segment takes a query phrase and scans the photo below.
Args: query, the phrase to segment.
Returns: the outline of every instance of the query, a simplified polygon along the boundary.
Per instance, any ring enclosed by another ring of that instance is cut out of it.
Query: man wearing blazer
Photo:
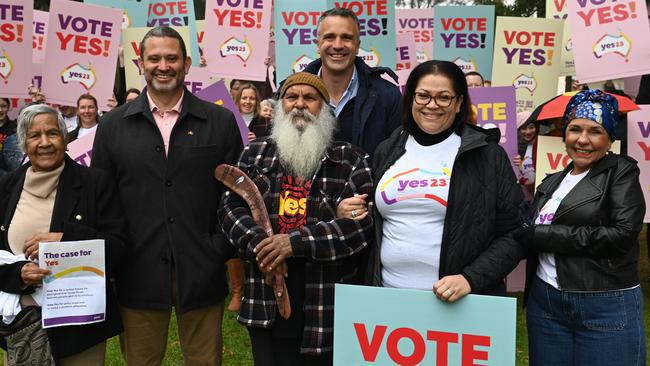
[[[141,63],[148,86],[137,99],[114,110],[103,117],[95,138],[92,165],[109,171],[117,183],[119,198],[124,206],[129,233],[126,255],[117,277],[117,289],[125,331],[121,340],[123,355],[129,365],[160,365],[164,357],[169,319],[175,307],[181,348],[186,364],[217,365],[221,364],[221,320],[223,312],[223,301],[227,294],[223,261],[234,254],[225,242],[217,222],[217,206],[223,187],[212,175],[218,164],[236,162],[243,146],[233,114],[220,106],[202,101],[185,89],[183,82],[191,62],[180,34],[168,27],[159,27],[148,31],[140,45]]]

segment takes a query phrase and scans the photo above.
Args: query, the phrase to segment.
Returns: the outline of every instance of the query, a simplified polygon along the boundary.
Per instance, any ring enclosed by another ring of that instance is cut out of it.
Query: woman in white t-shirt
[[[534,216],[534,224],[517,232],[515,236],[530,250],[526,291],[530,365],[646,365],[646,347],[643,318],[643,296],[639,285],[638,270],[639,235],[645,211],[643,195],[639,180],[639,169],[633,159],[608,152],[615,138],[618,121],[618,105],[615,98],[598,90],[586,90],[577,94],[570,100],[564,115],[564,137],[567,154],[574,160],[565,170],[547,177],[537,189],[533,205],[537,212]]]
[[[435,60],[422,63],[411,72],[406,84],[402,108],[402,126],[377,148],[373,156],[375,188],[374,197],[375,209],[372,213],[376,231],[375,244],[371,249],[366,281],[371,285],[432,291],[442,301],[453,302],[470,293],[479,294],[505,295],[504,279],[523,256],[523,250],[516,241],[505,235],[519,226],[518,208],[523,196],[505,151],[498,144],[500,136],[498,129],[485,130],[471,124],[472,109],[467,84],[462,70],[452,62]],[[345,216],[345,209],[351,209],[352,217],[366,214],[362,202],[350,205],[343,201],[339,207],[339,216]]]

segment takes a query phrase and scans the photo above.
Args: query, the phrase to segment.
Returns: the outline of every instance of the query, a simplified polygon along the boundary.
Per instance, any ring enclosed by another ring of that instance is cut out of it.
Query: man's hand
[[[288,234],[276,234],[272,236],[264,239],[255,247],[254,252],[261,271],[265,273],[271,271],[283,262],[287,258],[291,257],[293,254]]]
[[[21,269],[21,278],[24,284],[28,286],[40,286],[45,276],[51,274],[51,271],[49,270],[39,268],[35,263],[31,262],[24,265]]]
[[[24,247],[24,252],[26,257],[33,260],[38,258],[39,242],[57,242],[62,240],[63,233],[59,232],[50,232],[46,233],[37,233],[31,237],[25,240]]]
[[[265,273],[265,283],[270,286],[274,287],[274,292],[277,297],[283,296],[284,282],[284,278],[288,276],[288,267],[284,261],[277,266],[272,270]]]

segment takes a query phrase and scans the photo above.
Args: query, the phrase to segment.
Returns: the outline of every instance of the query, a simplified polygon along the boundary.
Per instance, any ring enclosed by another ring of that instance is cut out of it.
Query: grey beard
[[[295,109],[288,113],[284,112],[282,103],[278,103],[275,109],[275,114],[271,136],[276,143],[280,161],[285,168],[293,175],[311,179],[318,168],[327,148],[331,145],[336,127],[336,120],[327,104],[323,103],[319,116],[314,116],[305,109],[301,111]],[[294,118],[304,118],[302,122],[293,123]]]

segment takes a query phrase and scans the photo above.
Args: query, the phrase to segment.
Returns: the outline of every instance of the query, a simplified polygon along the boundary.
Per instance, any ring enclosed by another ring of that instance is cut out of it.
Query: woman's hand
[[[516,156],[512,158],[512,162],[517,166],[521,166],[522,162],[522,157],[519,155]]]
[[[357,195],[344,199],[338,204],[336,212],[338,218],[348,218],[359,221],[364,219],[368,214],[368,212],[366,200],[368,196],[366,193],[361,195]]]
[[[51,274],[51,271],[49,270],[39,268],[35,263],[31,262],[24,265],[21,269],[21,278],[24,284],[28,286],[40,286],[45,276]]]
[[[26,257],[33,260],[38,259],[39,242],[57,242],[62,240],[63,233],[59,232],[50,232],[46,233],[37,233],[31,237],[25,240],[24,247],[24,252]]]
[[[458,300],[471,292],[471,287],[469,283],[463,275],[450,275],[442,278],[433,285],[433,293],[442,301],[451,303]]]
[[[253,132],[249,131],[248,134],[248,138],[249,142],[255,139],[256,139],[256,135]]]

